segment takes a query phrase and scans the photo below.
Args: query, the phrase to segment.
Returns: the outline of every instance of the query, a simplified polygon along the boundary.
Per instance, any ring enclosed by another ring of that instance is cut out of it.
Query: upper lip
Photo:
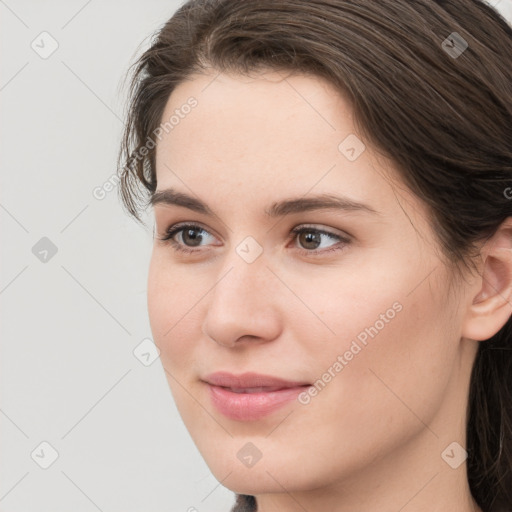
[[[210,384],[222,387],[239,389],[237,388],[258,388],[262,387],[281,388],[288,388],[300,386],[309,385],[309,383],[302,381],[288,381],[277,377],[249,372],[237,375],[226,372],[215,372],[204,377],[203,380]]]

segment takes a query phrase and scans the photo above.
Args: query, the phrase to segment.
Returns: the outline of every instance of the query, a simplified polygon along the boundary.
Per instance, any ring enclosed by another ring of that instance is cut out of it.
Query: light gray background
[[[199,511],[227,511],[234,500],[232,492],[219,485],[195,448],[176,410],[159,359],[146,368],[132,353],[137,345],[151,335],[146,307],[146,279],[152,241],[152,229],[145,231],[122,211],[116,189],[97,201],[91,192],[114,175],[123,115],[122,79],[140,44],[146,48],[150,35],[172,15],[179,2],[166,0],[130,1],[96,0],[50,1],[8,0],[0,2],[2,60],[0,81],[2,161],[0,221],[2,234],[0,292],[2,350],[1,357],[1,416],[0,511],[5,512],[186,511],[193,506]],[[47,469],[42,469],[30,456],[43,440],[53,445],[60,457]],[[48,237],[59,251],[44,264],[31,251],[40,238]],[[33,40],[48,49],[50,42],[37,37],[45,30],[58,42],[59,48],[45,60],[30,47]]]
[[[152,241],[150,215],[146,232],[123,212],[115,189],[98,201],[92,191],[107,182],[115,172],[125,101],[120,88],[129,63],[148,45],[150,35],[166,21],[180,4],[174,0],[119,1],[113,0],[0,0],[0,41],[2,52],[0,83],[1,137],[0,227],[2,232],[0,285],[1,329],[1,383],[0,424],[1,429],[0,512],[92,512],[229,511],[235,495],[220,485],[210,473],[177,414],[160,361],[146,366],[132,353],[140,343],[151,335],[146,306],[146,279]],[[42,262],[32,249],[45,236],[58,248],[56,254]],[[512,20],[512,0],[490,1]],[[59,456],[46,470],[40,466],[51,461],[51,449],[40,443],[48,442]],[[39,56],[56,42],[59,48],[46,59]]]

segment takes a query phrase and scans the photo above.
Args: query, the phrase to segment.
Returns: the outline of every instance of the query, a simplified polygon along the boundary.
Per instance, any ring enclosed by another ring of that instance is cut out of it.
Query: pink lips
[[[288,381],[275,377],[252,373],[246,373],[239,375],[235,375],[225,372],[217,372],[207,376],[203,379],[208,385],[212,402],[219,412],[232,419],[240,421],[249,421],[259,419],[270,414],[294,399],[310,384],[304,382]]]

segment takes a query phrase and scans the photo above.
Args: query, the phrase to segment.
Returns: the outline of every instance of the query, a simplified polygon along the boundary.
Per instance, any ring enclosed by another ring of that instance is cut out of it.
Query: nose
[[[203,333],[220,345],[227,347],[234,347],[246,342],[267,342],[277,338],[281,331],[281,321],[277,302],[279,282],[266,265],[266,260],[262,257],[251,263],[245,262],[235,253],[223,267],[210,294],[210,300],[202,328]]]

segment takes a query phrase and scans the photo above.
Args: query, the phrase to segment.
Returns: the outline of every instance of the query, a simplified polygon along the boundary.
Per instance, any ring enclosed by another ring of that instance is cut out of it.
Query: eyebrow
[[[265,213],[268,217],[273,218],[285,216],[291,214],[319,210],[327,210],[360,211],[380,215],[379,212],[364,203],[358,202],[346,197],[327,194],[319,194],[321,195],[288,199],[273,203],[269,208],[265,209]],[[209,206],[199,199],[171,188],[154,192],[150,198],[148,204],[152,206],[159,204],[180,206],[205,215],[216,216]]]

